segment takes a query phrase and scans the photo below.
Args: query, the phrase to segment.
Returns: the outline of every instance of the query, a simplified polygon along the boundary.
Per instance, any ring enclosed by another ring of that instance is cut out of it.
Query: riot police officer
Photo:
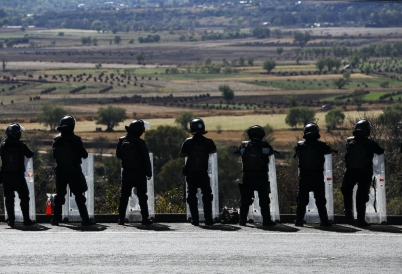
[[[263,140],[265,133],[264,129],[258,125],[254,125],[248,129],[247,133],[250,140],[242,142],[237,152],[242,155],[242,165],[243,175],[242,182],[239,186],[241,196],[240,217],[239,223],[242,227],[246,225],[249,206],[253,203],[254,191],[258,191],[259,203],[263,220],[263,226],[276,226],[275,222],[271,220],[270,209],[270,200],[269,196],[270,190],[270,184],[268,176],[268,170],[269,156],[273,155],[274,151],[271,145],[267,142]]]
[[[384,149],[379,146],[374,140],[368,138],[371,132],[371,124],[366,120],[360,120],[355,124],[353,134],[355,136],[347,138],[345,160],[346,168],[341,189],[344,199],[345,215],[349,223],[353,224],[354,220],[352,211],[353,201],[353,189],[356,184],[358,185],[356,196],[357,226],[365,227],[370,225],[365,220],[366,203],[369,201],[370,185],[373,174],[373,158],[374,154],[380,155],[384,153]]]
[[[297,203],[297,207],[295,225],[302,227],[304,223],[304,218],[306,211],[306,207],[309,202],[309,192],[314,192],[314,196],[320,220],[320,226],[331,226],[332,224],[328,219],[327,209],[326,208],[325,187],[324,176],[323,174],[325,159],[324,155],[333,153],[333,151],[326,143],[318,140],[320,137],[318,124],[310,123],[303,128],[303,137],[306,141],[300,141],[295,148],[295,157],[298,156],[299,176],[299,181]]]
[[[213,196],[208,173],[208,168],[209,154],[216,153],[217,149],[212,139],[202,136],[206,134],[204,121],[200,118],[194,118],[190,123],[190,130],[193,137],[187,139],[183,142],[180,153],[180,157],[183,158],[188,157],[187,161],[183,169],[183,175],[186,176],[187,186],[187,203],[188,203],[191,215],[191,224],[198,227],[199,224],[198,201],[197,196],[197,189],[200,188],[202,193],[202,198],[204,209],[205,225],[213,225],[214,223],[212,215],[212,206]]]
[[[147,147],[145,141],[140,138],[145,131],[145,127],[149,128],[149,123],[142,120],[135,120],[130,123],[130,125],[125,127],[127,134],[119,139],[116,150],[116,156],[121,159],[122,169],[122,183],[119,207],[119,216],[118,225],[124,225],[127,206],[133,187],[135,187],[139,202],[142,218],[142,225],[149,225],[153,223],[149,218],[147,188],[147,179],[149,180],[152,176],[152,168]]]
[[[75,118],[69,115],[65,115],[60,121],[59,127],[56,129],[61,133],[55,137],[52,145],[53,153],[53,157],[56,162],[56,195],[54,199],[54,215],[51,224],[58,226],[62,219],[62,207],[65,202],[65,197],[67,193],[67,185],[69,185],[70,190],[75,196],[75,200],[82,220],[81,225],[85,226],[97,224],[92,220],[90,219],[86,205],[86,198],[84,194],[88,189],[84,174],[83,173],[81,168],[82,158],[86,159],[88,157],[88,153],[86,150],[80,137],[74,134],[75,122],[76,122]]]
[[[24,131],[24,128],[18,124],[10,124],[6,130],[6,139],[0,145],[0,155],[2,160],[1,177],[4,187],[5,206],[8,214],[8,224],[10,227],[14,227],[15,223],[14,200],[16,191],[18,193],[20,201],[20,205],[23,217],[23,225],[32,225],[36,223],[29,218],[29,203],[30,199],[29,195],[29,191],[24,174],[25,170],[24,157],[31,158],[35,155],[27,146],[27,145],[20,140],[22,131]]]

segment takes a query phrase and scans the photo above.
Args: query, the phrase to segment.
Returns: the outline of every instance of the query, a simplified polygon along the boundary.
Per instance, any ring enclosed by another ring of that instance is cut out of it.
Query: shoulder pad
[[[72,135],[74,136],[74,140],[81,140],[81,137],[76,135]]]
[[[119,138],[119,142],[121,140],[122,142],[125,138],[126,140],[126,136],[123,136]]]
[[[298,140],[297,145],[303,145],[305,141],[299,141]]]
[[[53,140],[56,141],[59,139],[60,139],[61,135],[62,134],[58,134],[56,137],[55,136]]]
[[[353,135],[352,137],[348,137],[347,140],[347,142],[353,141],[355,137]]]

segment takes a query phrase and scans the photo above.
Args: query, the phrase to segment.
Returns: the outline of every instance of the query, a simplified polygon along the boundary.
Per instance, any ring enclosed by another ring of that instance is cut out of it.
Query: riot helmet
[[[191,134],[205,134],[208,132],[206,131],[205,130],[205,126],[204,121],[200,118],[194,118],[190,123],[190,128]]]
[[[261,126],[257,125],[254,125],[247,130],[247,134],[250,139],[257,139],[261,140],[263,139],[265,135],[265,131],[264,130]]]
[[[60,120],[59,127],[57,127],[57,131],[61,132],[62,131],[74,131],[76,120],[73,116],[69,115],[66,115]]]
[[[25,129],[25,128],[21,126],[17,123],[14,123],[9,125],[6,130],[6,134],[7,138],[11,138],[10,137],[15,139],[20,140],[22,131],[26,130]]]
[[[318,139],[321,137],[319,133],[319,128],[317,124],[313,123],[308,123],[310,124],[305,125],[303,129],[303,138],[306,139]]]
[[[136,134],[140,136],[141,136],[145,129],[149,129],[150,128],[150,124],[148,122],[141,120],[134,120],[127,126],[125,126],[126,131],[129,133]]]
[[[369,121],[363,119],[357,122],[354,127],[353,135],[356,136],[362,136],[367,137],[370,135],[371,131],[371,125]]]

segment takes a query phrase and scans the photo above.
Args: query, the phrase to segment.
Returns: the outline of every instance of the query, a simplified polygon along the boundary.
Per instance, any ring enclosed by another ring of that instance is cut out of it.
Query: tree
[[[116,35],[114,38],[114,43],[116,44],[120,44],[121,41],[121,37]]]
[[[309,32],[307,32],[303,33],[299,31],[295,31],[294,34],[294,41],[295,43],[299,43],[300,47],[303,47],[311,38],[311,36]]]
[[[242,55],[239,59],[240,66],[244,66],[245,62],[245,59]]]
[[[269,37],[270,35],[270,29],[265,27],[259,26],[257,27],[255,27],[252,31],[252,35],[255,37],[260,39]]]
[[[267,73],[271,72],[276,66],[276,62],[272,60],[266,60],[263,64],[263,69],[267,70]]]
[[[329,130],[331,129],[335,129],[337,125],[341,126],[343,124],[345,119],[345,115],[341,110],[337,109],[331,109],[333,110],[329,110],[325,117],[325,121]]]
[[[356,55],[352,55],[354,56],[350,56],[348,59],[350,64],[353,68],[357,66],[360,62],[360,57]]]
[[[227,85],[220,85],[218,89],[219,89],[220,92],[221,90],[222,95],[226,101],[229,101],[233,99],[234,97],[234,91]]]
[[[143,53],[141,51],[139,54],[138,52],[135,56],[135,57],[137,60],[138,64],[140,64],[144,62],[145,61],[145,57]]]
[[[64,37],[64,32],[58,32],[58,36],[62,37],[63,35]]]
[[[103,108],[103,107],[99,108],[97,112],[98,117],[96,123],[97,124],[106,125],[107,127],[105,131],[109,132],[114,131],[113,128],[117,126],[126,119],[128,118],[126,114],[126,109],[119,107],[108,106],[107,108]]]
[[[6,69],[7,62],[4,58],[2,61],[2,68],[4,72]]]
[[[285,96],[285,100],[289,103],[291,107],[295,107],[299,105],[297,101],[297,96],[294,94],[290,94],[292,95],[287,95]]]
[[[109,140],[109,139],[103,136],[101,136],[94,138],[93,141],[94,146],[97,153],[98,155],[99,153],[99,158],[102,162],[102,156],[104,152],[108,147],[110,141]]]
[[[98,34],[102,29],[103,27],[103,23],[99,20],[94,20],[92,23],[92,29],[96,30],[97,32],[98,30]]]
[[[88,37],[81,37],[81,43],[84,45],[91,45],[92,40],[91,36],[86,36]]]
[[[343,74],[343,78],[345,79],[348,84],[351,76],[351,72],[349,71],[345,71]]]
[[[60,120],[67,112],[65,109],[59,106],[47,105],[45,105],[41,107],[41,111],[38,115],[37,117],[40,124],[42,124],[46,127],[48,127],[49,126],[51,131],[55,131],[56,128],[59,124]]]
[[[250,57],[249,57],[247,61],[248,61],[248,65],[253,66],[254,62],[254,58]]]
[[[153,153],[154,157],[154,170],[159,171],[163,165],[172,159],[178,159],[180,149],[183,142],[188,136],[188,133],[177,127],[167,126],[160,126],[156,129],[145,131],[145,138],[149,151]],[[183,162],[184,165],[184,159]]]
[[[287,124],[292,127],[296,127],[299,124],[303,126],[311,122],[315,122],[315,110],[311,108],[305,107],[294,107],[289,109],[288,113],[285,119],[286,124]]]
[[[263,128],[265,132],[265,137],[264,135],[263,141],[268,141],[266,142],[271,143],[276,140],[275,139],[273,136],[274,129],[273,128],[270,124],[266,124],[266,125],[261,128]],[[245,140],[249,140],[248,134],[247,133],[248,129],[246,129],[243,134],[242,139]]]
[[[372,66],[368,64],[366,64],[363,69],[364,73],[367,75],[369,75],[370,74],[372,70]]]
[[[159,193],[171,190],[177,187],[181,189],[181,187],[180,183],[182,182],[183,178],[182,172],[182,168],[184,164],[184,160],[180,158],[176,158],[178,159],[172,159],[167,162],[161,167],[160,172],[158,175],[158,181],[161,183],[156,186],[155,192]],[[182,193],[181,191],[178,192]]]
[[[282,54],[284,50],[283,47],[277,47],[276,50],[277,54],[280,55]]]
[[[342,89],[342,87],[343,87],[347,84],[347,80],[344,78],[339,78],[333,81],[334,85],[338,87],[338,89]]]
[[[191,121],[194,117],[193,113],[189,112],[183,112],[175,119],[175,123],[179,124],[183,129],[187,131],[189,130],[188,126]]]
[[[212,62],[211,57],[210,59],[209,57],[205,59],[205,65],[211,65]]]
[[[320,59],[316,62],[316,66],[319,71],[322,72],[322,71],[326,65],[326,63],[325,59]]]

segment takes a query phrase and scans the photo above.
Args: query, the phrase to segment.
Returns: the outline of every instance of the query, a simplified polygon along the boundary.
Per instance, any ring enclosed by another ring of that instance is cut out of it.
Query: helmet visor
[[[151,127],[149,122],[143,120],[145,130],[146,129],[150,129],[150,127]]]
[[[20,129],[20,131],[25,131],[25,128],[23,126],[19,125]]]

